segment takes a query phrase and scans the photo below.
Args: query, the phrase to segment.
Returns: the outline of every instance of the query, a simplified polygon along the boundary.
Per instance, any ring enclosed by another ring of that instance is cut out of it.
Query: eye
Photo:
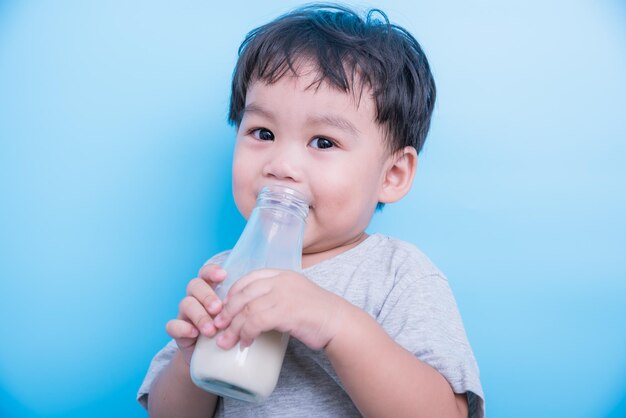
[[[327,149],[332,147],[336,145],[330,140],[326,138],[320,137],[315,137],[310,143],[310,144],[313,148],[322,149]]]
[[[262,141],[273,141],[274,139],[274,134],[270,131],[267,129],[263,128],[259,128],[251,131],[251,133],[254,137],[255,138]]]

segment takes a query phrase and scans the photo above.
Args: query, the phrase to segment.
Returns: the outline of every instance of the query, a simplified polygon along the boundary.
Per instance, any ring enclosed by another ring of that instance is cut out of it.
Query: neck
[[[305,251],[302,255],[302,268],[304,269],[336,256],[353,248],[365,240],[368,236],[364,231],[355,237],[339,245],[336,245],[331,248],[319,251],[314,250],[310,252]]]

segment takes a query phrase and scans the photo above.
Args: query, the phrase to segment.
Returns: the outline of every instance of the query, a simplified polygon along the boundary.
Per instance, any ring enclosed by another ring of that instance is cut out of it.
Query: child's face
[[[304,236],[304,254],[324,253],[361,239],[379,200],[379,194],[390,155],[385,146],[381,127],[375,121],[375,103],[365,89],[358,105],[352,93],[344,93],[324,83],[318,88],[307,88],[317,75],[310,71],[298,77],[287,75],[271,86],[260,81],[252,83],[247,92],[245,111],[238,130],[233,165],[233,192],[238,209],[247,219],[254,207],[257,194],[264,185],[279,184],[294,188],[310,198],[310,208]]]

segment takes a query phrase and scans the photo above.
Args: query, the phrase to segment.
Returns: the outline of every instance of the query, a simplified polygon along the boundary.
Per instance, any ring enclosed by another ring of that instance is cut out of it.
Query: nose
[[[267,159],[263,168],[263,175],[268,178],[298,182],[302,181],[302,163],[299,150],[297,150],[295,144],[278,144],[276,143]]]

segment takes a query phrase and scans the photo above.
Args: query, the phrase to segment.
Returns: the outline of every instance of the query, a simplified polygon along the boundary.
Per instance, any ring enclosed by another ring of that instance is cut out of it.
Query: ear
[[[417,153],[414,147],[408,146],[390,155],[386,163],[378,198],[380,203],[391,203],[399,200],[408,193],[412,185],[418,162]]]

